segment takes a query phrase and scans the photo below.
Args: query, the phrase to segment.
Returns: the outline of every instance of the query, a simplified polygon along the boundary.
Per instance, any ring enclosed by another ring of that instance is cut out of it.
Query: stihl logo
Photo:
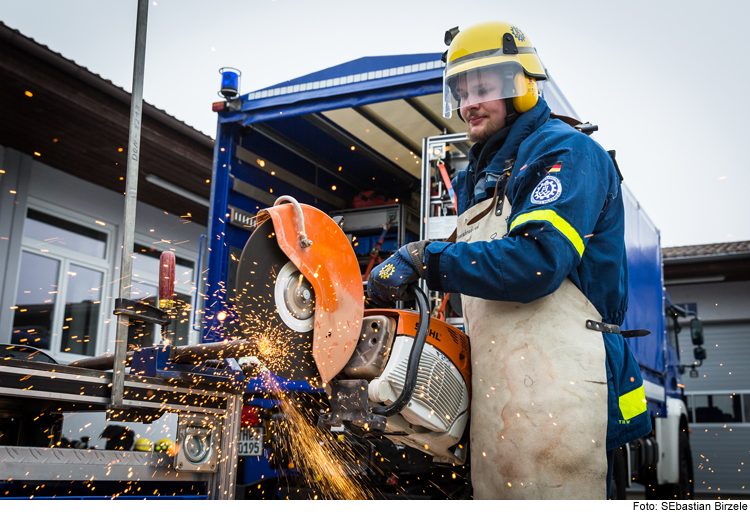
[[[440,334],[436,331],[431,329],[429,331],[428,337],[432,337],[435,341],[441,342]],[[415,331],[418,330],[419,325],[418,321],[415,325]]]

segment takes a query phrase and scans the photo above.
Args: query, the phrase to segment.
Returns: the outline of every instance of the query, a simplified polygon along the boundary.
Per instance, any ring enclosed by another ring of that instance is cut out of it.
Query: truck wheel
[[[694,498],[694,481],[691,450],[687,431],[681,430],[679,438],[679,482],[676,484],[654,485],[652,489],[646,489],[646,499],[651,499],[686,500]]]
[[[684,430],[680,434],[679,444],[680,454],[680,476],[679,489],[682,499],[694,499],[694,479],[692,459],[692,455],[690,446],[688,433]]]
[[[628,481],[628,475],[626,454],[624,450],[625,446],[615,449],[613,460],[613,476],[609,499],[612,500],[626,500],[626,489]]]

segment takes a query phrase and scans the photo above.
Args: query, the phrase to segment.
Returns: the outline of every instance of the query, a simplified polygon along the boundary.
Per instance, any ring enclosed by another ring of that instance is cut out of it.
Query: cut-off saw
[[[297,203],[292,197],[280,197],[273,207],[261,211],[257,217],[258,224],[243,250],[237,270],[237,310],[241,333],[255,345],[255,353],[262,364],[279,376],[294,381],[307,381],[312,387],[323,387],[330,397],[330,410],[319,419],[320,426],[340,426],[345,423],[354,433],[383,435],[395,443],[416,448],[432,456],[436,462],[464,464],[468,450],[465,441],[461,442],[468,420],[471,375],[468,337],[456,328],[430,315],[427,297],[416,285],[410,285],[410,292],[415,296],[419,310],[365,309],[361,271],[351,243],[336,221],[314,207]]]

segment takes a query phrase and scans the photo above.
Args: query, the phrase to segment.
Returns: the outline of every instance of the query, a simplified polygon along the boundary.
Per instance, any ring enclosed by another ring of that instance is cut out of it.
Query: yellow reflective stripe
[[[585,247],[582,238],[574,228],[565,220],[561,217],[553,210],[536,210],[520,215],[512,222],[510,231],[527,222],[536,220],[549,222],[574,245],[580,256],[582,257]]]
[[[642,386],[634,390],[619,397],[619,406],[624,419],[629,420],[634,417],[647,411],[647,406],[644,387]]]

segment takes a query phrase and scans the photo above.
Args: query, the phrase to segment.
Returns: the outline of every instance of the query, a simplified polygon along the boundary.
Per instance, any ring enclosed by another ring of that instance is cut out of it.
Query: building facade
[[[688,310],[688,316],[679,320],[682,330],[678,338],[683,365],[696,365],[690,335],[690,321],[696,313],[701,320],[704,328],[706,359],[692,372],[688,367],[683,376],[689,410],[696,493],[750,494],[750,241],[731,243],[667,248],[663,250],[665,282],[672,301]]]
[[[112,315],[119,288],[130,99],[130,93],[0,23],[0,119],[4,123],[0,130],[0,342],[40,348],[62,363],[114,351],[116,316]],[[146,102],[143,107],[133,270],[129,298],[156,303],[159,257],[163,251],[173,251],[177,258],[175,291],[178,308],[169,336],[178,344],[199,341],[200,333],[194,329],[191,308],[196,304],[201,235],[205,235],[210,190],[213,140]],[[135,344],[152,344],[161,338],[151,325],[131,326],[131,338]]]

